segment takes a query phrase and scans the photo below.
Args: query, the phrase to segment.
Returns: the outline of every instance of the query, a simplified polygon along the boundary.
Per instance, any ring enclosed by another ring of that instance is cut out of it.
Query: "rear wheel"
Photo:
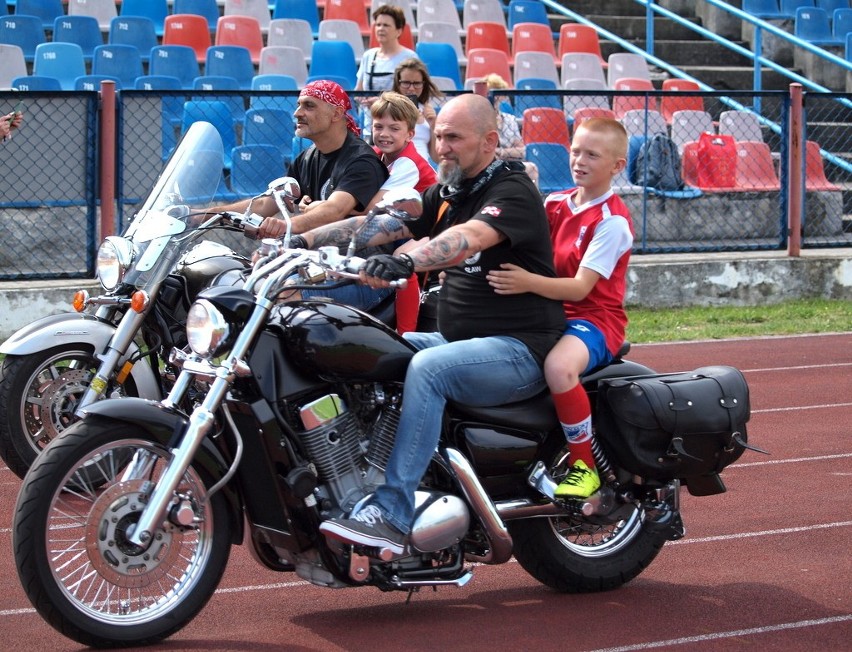
[[[212,596],[224,570],[230,551],[231,525],[222,493],[207,498],[206,481],[192,465],[181,478],[175,498],[175,516],[166,518],[147,546],[135,546],[128,538],[170,456],[169,450],[136,427],[120,424],[82,422],[65,432],[37,459],[26,478],[16,506],[13,536],[16,565],[23,586],[36,609],[59,632],[85,645],[108,647],[149,644],[161,640],[188,624]]]
[[[546,585],[557,590],[572,593],[602,591],[617,588],[634,578],[652,562],[664,544],[665,538],[658,532],[651,531],[644,526],[642,510],[638,506],[629,504],[622,507],[615,518],[593,520],[580,515],[567,514],[556,517],[526,519],[509,523],[509,529],[513,538],[515,558],[528,573]],[[564,449],[557,456],[550,470],[552,478],[565,477],[567,454]]]

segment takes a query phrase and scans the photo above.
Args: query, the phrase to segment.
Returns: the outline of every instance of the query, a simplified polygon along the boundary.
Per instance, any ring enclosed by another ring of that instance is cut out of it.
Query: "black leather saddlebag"
[[[666,480],[681,478],[689,486],[691,477],[698,494],[724,492],[724,487],[716,474],[741,456],[747,439],[746,426],[750,413],[748,386],[741,372],[729,366],[707,366],[690,372],[605,380],[601,381],[598,392],[597,431],[599,440],[614,462],[623,468],[646,479]],[[715,476],[720,489],[699,488],[703,483],[701,476],[709,479]]]

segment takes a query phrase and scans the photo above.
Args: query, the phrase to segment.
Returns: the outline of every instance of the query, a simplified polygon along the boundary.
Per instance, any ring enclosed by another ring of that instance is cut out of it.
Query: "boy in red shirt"
[[[571,169],[577,188],[549,195],[545,201],[553,244],[557,278],[546,278],[507,264],[487,277],[499,295],[531,292],[564,302],[566,328],[563,336],[550,352],[545,362],[544,370],[560,422],[568,440],[571,468],[554,493],[558,498],[583,499],[598,491],[600,481],[592,452],[591,408],[579,377],[593,368],[608,363],[624,341],[627,319],[623,305],[626,289],[627,266],[633,241],[633,230],[628,208],[611,189],[611,181],[626,165],[628,136],[620,122],[607,118],[595,118],[581,123],[573,137],[571,147]]]

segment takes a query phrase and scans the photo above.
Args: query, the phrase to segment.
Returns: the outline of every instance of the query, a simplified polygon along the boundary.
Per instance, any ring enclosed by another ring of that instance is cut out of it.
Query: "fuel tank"
[[[415,349],[393,330],[377,319],[355,308],[329,300],[318,299],[285,304],[274,309],[269,321],[269,327],[283,329],[282,339],[287,355],[302,371],[313,374],[330,381],[402,381]]]
[[[235,270],[240,271],[250,269],[251,264],[248,259],[236,253],[227,246],[211,241],[204,241],[191,249],[181,258],[176,267],[176,272],[182,275],[186,280],[188,297],[193,300],[201,290],[211,284],[213,279],[224,272]]]

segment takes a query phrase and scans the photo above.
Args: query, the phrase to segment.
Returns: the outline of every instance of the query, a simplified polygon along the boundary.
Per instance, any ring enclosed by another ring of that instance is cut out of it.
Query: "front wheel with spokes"
[[[65,635],[88,646],[109,647],[149,644],[163,639],[186,625],[212,596],[227,563],[231,544],[230,522],[222,493],[209,497],[201,471],[191,466],[185,470],[175,494],[184,514],[180,519],[166,518],[147,546],[136,546],[128,538],[146,504],[147,498],[171,457],[167,448],[139,429],[125,424],[83,422],[67,430],[38,458],[25,479],[15,510],[13,542],[19,576],[31,602],[51,625]],[[192,509],[192,519],[186,519],[186,509]]]

